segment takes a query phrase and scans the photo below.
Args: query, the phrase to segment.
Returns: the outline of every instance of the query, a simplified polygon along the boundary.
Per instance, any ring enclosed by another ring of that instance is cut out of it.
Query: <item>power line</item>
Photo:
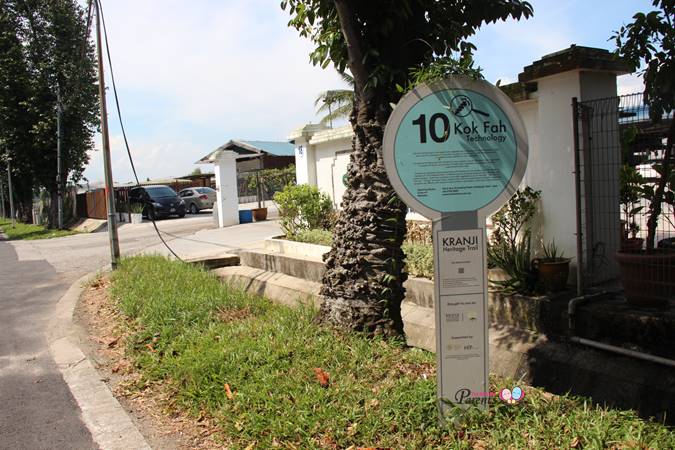
[[[103,31],[107,57],[109,65],[111,78],[118,117],[127,153],[137,185],[140,186],[140,183],[130,149],[123,122],[116,85],[111,57],[108,39],[106,23],[102,7],[100,0],[93,0],[96,1],[101,15],[103,27]],[[182,262],[184,262],[168,244],[163,237],[155,222],[155,218],[148,214],[148,217],[152,222],[157,235],[163,244],[176,259]]]

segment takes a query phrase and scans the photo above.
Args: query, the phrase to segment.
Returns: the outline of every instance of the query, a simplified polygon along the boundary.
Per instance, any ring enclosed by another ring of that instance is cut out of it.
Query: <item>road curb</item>
[[[83,421],[90,432],[95,443],[103,450],[147,450],[151,449],[143,436],[109,389],[91,362],[80,349],[74,337],[73,322],[73,313],[85,283],[94,278],[99,271],[95,271],[83,276],[74,283],[56,304],[55,313],[47,329],[47,338],[51,354],[81,411]]]

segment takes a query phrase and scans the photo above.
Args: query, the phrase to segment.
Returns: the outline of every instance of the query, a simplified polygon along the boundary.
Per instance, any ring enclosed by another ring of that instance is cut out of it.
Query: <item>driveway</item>
[[[81,449],[97,448],[80,417],[80,411],[50,354],[45,332],[56,303],[72,283],[86,273],[105,267],[110,259],[107,231],[46,240],[30,241],[0,241],[0,449],[49,449],[58,448]],[[214,229],[211,215],[203,214],[182,219],[157,221],[158,227],[165,232],[165,239],[181,257],[221,253],[248,246],[271,235],[279,234],[279,226],[273,222],[264,222]],[[123,255],[145,252],[167,254],[168,250],[158,240],[151,222],[137,225],[125,225],[119,228],[120,247]]]

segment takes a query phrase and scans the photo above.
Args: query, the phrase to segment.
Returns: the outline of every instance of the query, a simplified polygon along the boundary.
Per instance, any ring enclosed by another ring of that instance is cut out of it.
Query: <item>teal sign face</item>
[[[441,213],[479,210],[500,196],[507,187],[516,170],[518,145],[513,126],[507,115],[498,105],[485,95],[474,90],[457,88],[435,91],[423,97],[410,107],[400,121],[393,143],[394,164],[402,185],[409,194],[424,206]]]

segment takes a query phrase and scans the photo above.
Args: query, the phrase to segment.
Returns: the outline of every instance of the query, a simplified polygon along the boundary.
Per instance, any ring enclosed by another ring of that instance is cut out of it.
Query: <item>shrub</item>
[[[310,229],[308,230],[302,230],[297,233],[294,237],[295,241],[313,244],[332,246],[332,232],[328,230],[322,229]]]
[[[406,257],[406,265],[408,273],[413,276],[433,279],[434,269],[433,247],[429,244],[425,244],[405,242],[402,247]]]
[[[492,236],[492,242],[487,246],[488,266],[502,269],[510,278],[504,281],[490,281],[494,286],[507,293],[527,293],[533,291],[535,284],[535,277],[531,263],[531,221],[537,211],[538,203],[541,196],[541,191],[534,190],[528,186],[516,193],[492,218],[495,229]]]
[[[317,187],[305,184],[301,185],[287,185],[282,191],[278,192],[274,195],[274,200],[278,206],[280,217],[280,224],[286,236],[290,238],[295,237],[300,231],[312,229],[329,229],[331,226],[333,211],[332,203],[329,197],[325,194],[319,191]]]

